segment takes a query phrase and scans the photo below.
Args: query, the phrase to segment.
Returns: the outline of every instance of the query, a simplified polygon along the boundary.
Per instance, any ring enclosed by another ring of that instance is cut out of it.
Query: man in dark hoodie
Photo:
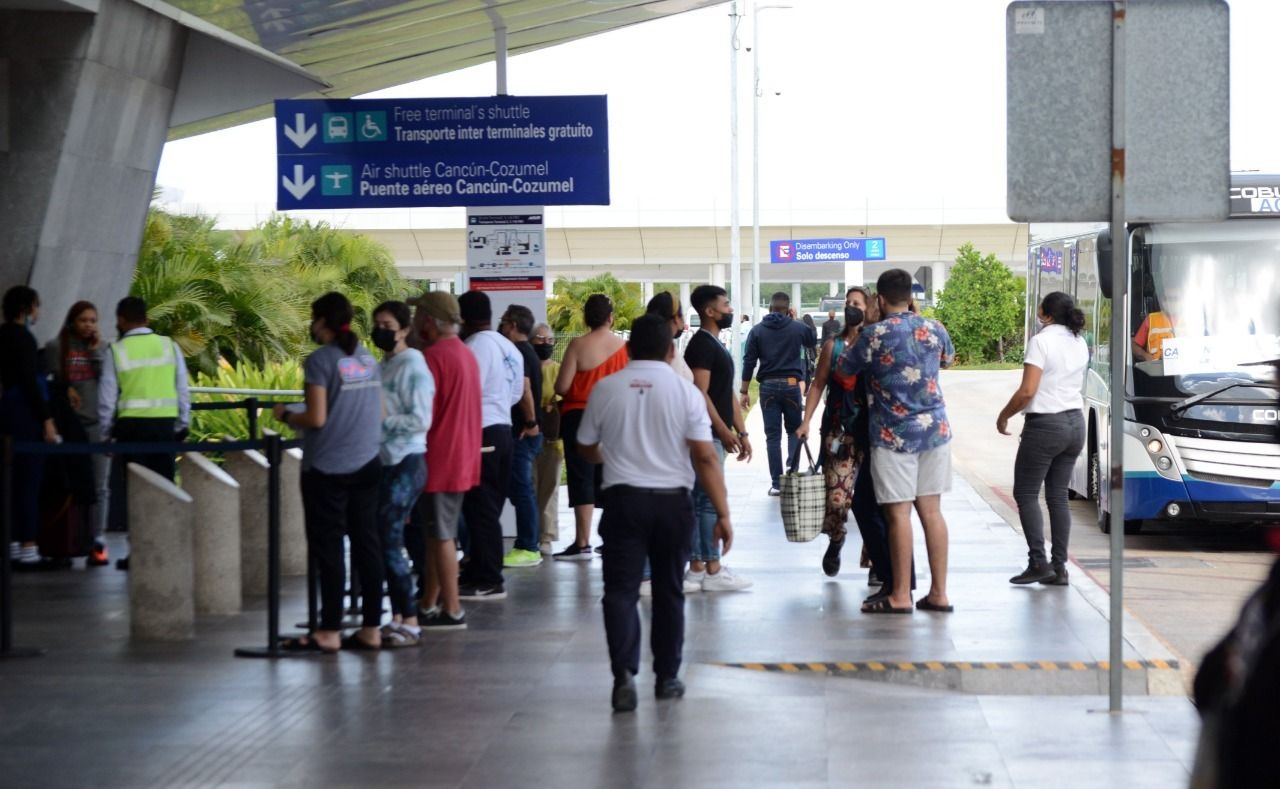
[[[765,427],[767,454],[771,478],[770,496],[780,495],[779,485],[783,469],[781,454],[781,439],[784,419],[788,441],[788,467],[798,447],[795,432],[801,422],[803,409],[800,385],[805,375],[803,349],[813,347],[817,341],[815,330],[789,316],[790,298],[784,291],[772,294],[770,312],[748,335],[744,355],[740,393],[744,409],[750,406],[749,385],[758,363],[759,393]]]

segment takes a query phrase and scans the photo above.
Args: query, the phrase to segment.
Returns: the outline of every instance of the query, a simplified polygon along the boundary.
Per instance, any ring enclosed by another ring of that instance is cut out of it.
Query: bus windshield
[[[1133,278],[1134,367],[1152,377],[1172,378],[1177,390],[1192,394],[1210,390],[1226,382],[1276,381],[1276,366],[1265,362],[1280,359],[1280,224],[1272,220],[1238,220],[1225,223],[1156,225],[1145,229],[1140,249],[1135,249]],[[1274,398],[1274,391],[1251,390],[1260,396]],[[1248,388],[1239,390],[1235,396],[1249,397]]]

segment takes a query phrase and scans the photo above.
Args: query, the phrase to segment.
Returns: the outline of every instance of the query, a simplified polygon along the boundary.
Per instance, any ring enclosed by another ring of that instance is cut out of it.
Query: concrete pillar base
[[[231,475],[240,486],[240,558],[242,595],[246,598],[264,597],[267,593],[268,577],[268,486],[269,465],[265,457],[255,449],[242,452],[227,453],[224,463],[224,470]]]
[[[195,503],[194,554],[195,608],[198,614],[227,615],[240,613],[242,597],[241,580],[241,563],[240,486],[230,475],[199,453],[185,453],[182,478],[183,486]]]
[[[187,640],[194,637],[194,594],[193,535],[194,511],[192,498],[169,480],[145,467],[130,463],[125,471],[129,475],[127,501],[130,526],[129,602],[131,637],[143,640]]]
[[[285,451],[282,455],[280,488],[281,504],[281,573],[285,576],[296,576],[305,575],[307,571],[308,548],[300,484],[302,449],[293,448]]]

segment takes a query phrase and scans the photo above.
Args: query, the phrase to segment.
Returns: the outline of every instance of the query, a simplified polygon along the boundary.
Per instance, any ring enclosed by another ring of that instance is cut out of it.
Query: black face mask
[[[309,328],[309,335],[314,344],[321,345],[325,344],[318,335],[315,326],[314,321]]]
[[[371,333],[371,339],[374,345],[385,352],[389,353],[393,351],[397,344],[396,331],[382,327],[374,327]]]
[[[863,323],[865,316],[863,310],[855,306],[846,306],[844,311],[846,327],[857,326]]]
[[[728,330],[733,328],[735,317],[734,313],[725,313],[715,320],[717,325],[721,330]]]
[[[673,335],[673,340],[677,339],[683,334],[684,330],[683,328],[676,330],[674,330]]]
[[[550,343],[538,343],[536,344],[532,344],[536,355],[540,360],[545,361],[550,359],[554,350],[554,345]]]

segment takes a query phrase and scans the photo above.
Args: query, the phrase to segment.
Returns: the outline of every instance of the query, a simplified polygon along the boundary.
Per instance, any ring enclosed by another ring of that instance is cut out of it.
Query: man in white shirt
[[[524,394],[523,359],[515,346],[498,332],[492,330],[492,309],[488,295],[479,291],[469,291],[458,298],[464,329],[462,338],[475,356],[479,367],[482,395],[482,456],[480,484],[465,494],[462,510],[469,540],[468,561],[460,579],[459,595],[464,600],[500,600],[506,597],[502,572],[504,547],[500,518],[509,486],[513,446],[511,408],[520,401]]]
[[[691,492],[696,477],[713,504],[718,517],[713,532],[727,554],[733,536],[720,460],[713,446],[705,398],[695,386],[678,378],[668,363],[674,352],[670,322],[650,313],[633,322],[629,344],[631,363],[623,370],[601,380],[592,391],[578,433],[579,450],[592,462],[603,463],[603,570],[605,589],[603,604],[608,645],[615,681],[611,704],[616,712],[633,711],[637,704],[634,676],[639,670],[641,632],[637,605],[646,558],[651,563],[653,592],[652,643],[657,699],[679,698],[684,694],[684,684],[678,679],[683,643],[684,619],[683,572],[690,553],[694,521]]]

